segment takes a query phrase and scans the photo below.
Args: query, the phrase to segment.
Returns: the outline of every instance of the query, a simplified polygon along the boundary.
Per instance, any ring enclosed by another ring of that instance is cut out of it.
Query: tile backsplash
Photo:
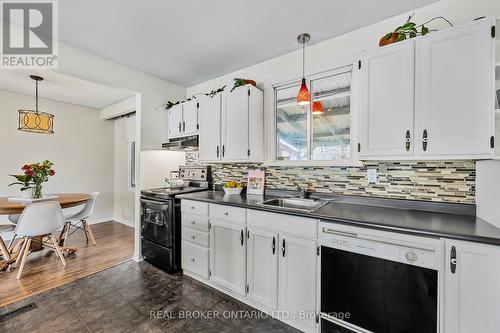
[[[295,190],[294,181],[302,185],[307,185],[310,191],[326,193],[417,200],[475,204],[475,180],[476,172],[475,161],[465,160],[463,161],[372,161],[364,162],[362,166],[306,167],[280,167],[274,166],[266,168],[266,188],[276,189]],[[248,168],[259,168],[259,164],[212,164],[212,175],[215,184],[221,184],[229,180],[234,180],[245,183]],[[366,178],[367,169],[377,169],[378,179],[377,184],[369,184]],[[186,157],[186,165],[198,164],[198,152],[187,152]]]

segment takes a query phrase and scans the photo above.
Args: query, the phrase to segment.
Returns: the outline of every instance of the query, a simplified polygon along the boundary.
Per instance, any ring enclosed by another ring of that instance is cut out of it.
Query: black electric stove
[[[181,270],[181,224],[180,199],[176,199],[176,195],[207,190],[211,188],[210,166],[180,166],[178,174],[184,183],[184,187],[169,187],[155,188],[141,191],[141,243],[142,255],[144,260],[169,273],[173,273]]]

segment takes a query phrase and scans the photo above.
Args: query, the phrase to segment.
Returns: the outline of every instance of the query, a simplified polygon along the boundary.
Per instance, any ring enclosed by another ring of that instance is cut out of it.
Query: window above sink
[[[359,163],[353,155],[353,148],[351,102],[352,65],[327,72],[309,76],[307,82],[311,95],[311,104],[304,106],[297,105],[296,96],[300,86],[300,80],[290,81],[284,84],[273,85],[274,95],[274,130],[272,134],[275,147],[270,164],[283,165],[314,165],[329,164],[350,165]]]

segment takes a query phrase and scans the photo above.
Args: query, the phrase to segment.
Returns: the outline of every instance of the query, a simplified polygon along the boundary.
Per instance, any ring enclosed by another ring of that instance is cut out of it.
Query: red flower
[[[29,169],[28,169],[24,171],[25,175],[28,176],[33,176],[34,174],[33,170]]]
[[[31,168],[29,165],[24,165],[22,168],[22,170],[27,170]]]
[[[55,174],[55,170],[51,169],[49,171],[49,175],[52,176],[56,175]]]

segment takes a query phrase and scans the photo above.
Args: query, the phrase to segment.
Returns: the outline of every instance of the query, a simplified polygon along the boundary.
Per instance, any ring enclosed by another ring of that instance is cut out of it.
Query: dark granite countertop
[[[205,191],[203,192],[190,193],[177,196],[179,198],[241,207],[280,213],[321,219],[321,220],[392,231],[397,231],[419,235],[457,239],[500,245],[500,229],[473,215],[457,214],[401,208],[387,207],[365,204],[361,198],[354,203],[334,199],[330,203],[311,213],[295,211],[289,211],[261,205],[262,201],[276,196],[268,195],[264,197],[247,195],[224,195],[224,191]]]

